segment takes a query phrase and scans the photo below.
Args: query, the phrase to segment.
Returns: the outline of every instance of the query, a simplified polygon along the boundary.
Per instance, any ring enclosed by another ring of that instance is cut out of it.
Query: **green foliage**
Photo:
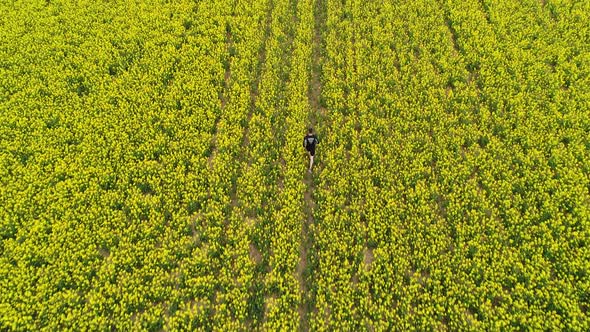
[[[456,1],[264,0],[162,1],[34,1],[4,1],[0,56],[0,330],[352,330],[589,330],[590,150],[588,104],[590,88],[589,3],[582,1]],[[311,183],[302,182],[307,162],[300,144],[312,117],[321,142]],[[304,227],[313,198],[313,222]]]

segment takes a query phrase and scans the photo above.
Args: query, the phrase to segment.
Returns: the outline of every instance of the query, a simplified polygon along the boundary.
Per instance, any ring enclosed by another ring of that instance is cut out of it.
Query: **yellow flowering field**
[[[423,331],[590,330],[590,23],[590,2],[569,0],[209,0],[110,0],[16,0],[0,4],[0,330],[15,331],[195,331]],[[307,173],[308,159],[301,140],[311,125],[319,139],[313,172]]]

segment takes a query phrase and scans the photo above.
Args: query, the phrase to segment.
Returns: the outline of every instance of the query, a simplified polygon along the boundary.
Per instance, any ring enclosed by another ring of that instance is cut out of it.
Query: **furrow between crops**
[[[268,44],[268,40],[271,34],[272,14],[275,6],[274,1],[271,1],[268,7],[268,10],[266,14],[264,26],[264,34],[258,56],[258,61],[256,69],[256,78],[252,85],[250,92],[251,104],[250,110],[247,117],[247,122],[242,141],[245,148],[249,145],[250,137],[249,133],[251,121],[255,109],[259,94],[260,87],[263,75],[263,72],[266,62]],[[252,156],[249,155],[244,157],[247,158],[249,165],[252,161]]]
[[[300,320],[300,330],[309,331],[309,323],[311,314],[314,310],[315,306],[315,297],[313,281],[314,279],[314,264],[312,252],[314,245],[313,226],[315,222],[314,214],[316,209],[314,194],[315,186],[312,174],[307,174],[304,180],[306,186],[306,190],[304,195],[305,222],[302,227],[301,232],[300,260],[297,271],[300,283],[301,299],[299,308]],[[316,0],[314,3],[314,21],[311,72],[308,94],[309,103],[311,107],[311,111],[308,115],[308,122],[318,133],[322,133],[322,128],[326,113],[326,109],[321,103],[322,84],[321,71],[323,48],[323,36],[322,32],[325,28],[325,16],[326,0]],[[314,171],[317,177],[321,175],[321,164],[317,164]]]
[[[218,126],[222,116],[223,111],[226,107],[229,99],[228,95],[229,95],[231,75],[231,61],[230,50],[233,44],[233,40],[229,26],[229,21],[226,25],[225,46],[228,54],[227,58],[227,62],[225,65],[225,70],[223,84],[222,88],[219,93],[219,98],[221,106],[220,111],[215,120],[214,131],[210,142],[211,150],[208,159],[207,163],[210,170],[213,168],[213,160],[215,155],[217,151],[217,138]]]

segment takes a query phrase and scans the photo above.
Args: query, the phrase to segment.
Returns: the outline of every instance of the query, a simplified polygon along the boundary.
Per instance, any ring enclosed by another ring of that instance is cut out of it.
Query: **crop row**
[[[315,286],[317,313],[313,316],[312,329],[425,329],[437,326],[442,329],[499,329],[532,326],[539,329],[587,329],[587,250],[584,244],[588,234],[588,152],[585,115],[587,87],[586,47],[581,41],[588,36],[581,24],[586,15],[579,6],[572,6],[568,17],[565,4],[470,1],[458,2],[433,1],[372,3],[327,1],[327,61],[323,68],[323,98],[330,115],[322,146],[322,168],[319,184],[315,253],[318,264]],[[568,30],[575,25],[579,33]]]

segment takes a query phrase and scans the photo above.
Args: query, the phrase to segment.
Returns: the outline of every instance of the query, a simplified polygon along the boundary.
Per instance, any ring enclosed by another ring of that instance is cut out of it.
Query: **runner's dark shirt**
[[[309,153],[313,156],[315,155],[315,150],[316,146],[319,142],[316,135],[312,135],[308,134],[304,137],[303,141],[303,145]]]

